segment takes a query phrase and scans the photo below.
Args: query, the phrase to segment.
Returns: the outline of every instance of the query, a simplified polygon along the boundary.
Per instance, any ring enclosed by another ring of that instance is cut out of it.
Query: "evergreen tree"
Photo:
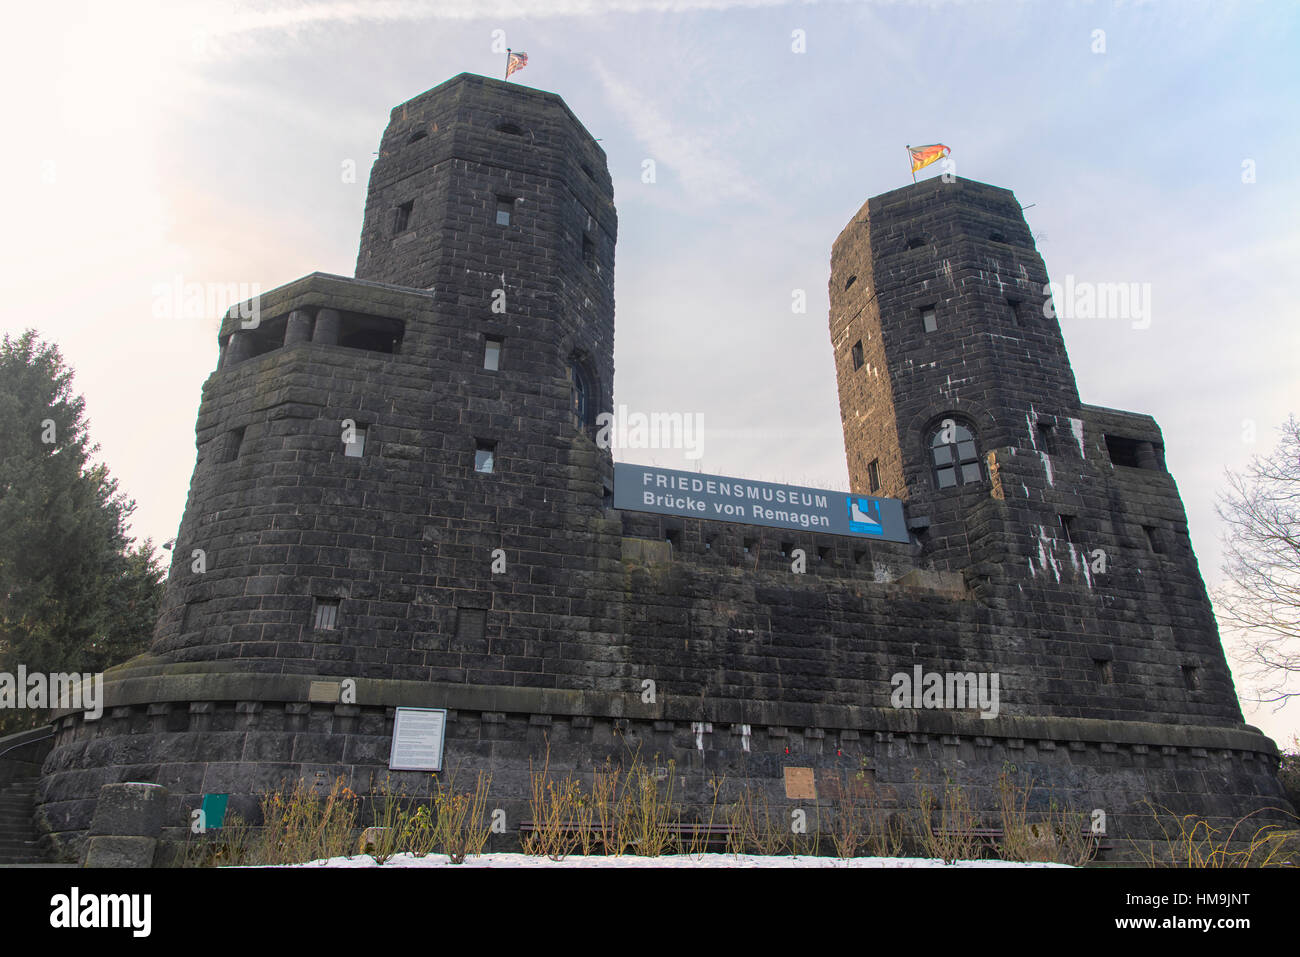
[[[15,340],[6,334],[0,349],[0,422],[4,423],[3,453],[0,457],[0,671],[16,674],[19,664],[32,672],[99,672],[138,653],[147,646],[160,603],[162,572],[149,539],[135,547],[125,525],[134,508],[104,465],[90,462],[99,446],[91,444],[83,399],[72,391],[73,371],[65,365],[57,346],[41,342],[30,328]],[[38,714],[0,711],[0,732],[33,725],[44,717]]]

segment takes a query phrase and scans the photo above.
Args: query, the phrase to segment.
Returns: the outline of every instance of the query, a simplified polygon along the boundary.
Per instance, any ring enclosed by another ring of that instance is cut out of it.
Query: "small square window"
[[[494,473],[495,444],[479,441],[477,445],[475,456],[475,470],[484,473]]]
[[[851,354],[852,356],[853,368],[855,371],[863,366],[864,362],[863,349],[861,339],[852,346]]]
[[[854,550],[853,555],[853,561],[855,565],[861,565],[865,563],[868,555],[867,550]]]
[[[743,548],[744,554],[749,555],[756,547],[756,540],[751,538],[745,538],[743,541]]]
[[[413,208],[413,201],[409,201],[394,208],[393,223],[393,234],[396,235],[408,229]]]
[[[780,553],[783,558],[787,558],[790,557],[794,547],[793,543],[789,542],[782,542],[780,545]]]
[[[826,546],[819,546],[817,549],[817,558],[818,562],[826,562],[830,560],[831,554],[831,548]]]
[[[366,440],[366,425],[357,425],[344,433],[344,447],[345,457],[362,457]],[[346,440],[351,437],[351,441]]]
[[[485,342],[484,361],[483,367],[485,370],[498,371],[499,367],[500,354],[502,345],[502,340],[494,337],[487,337]]]
[[[513,209],[514,201],[512,198],[504,196],[498,196],[496,208],[496,224],[508,227],[511,223],[511,214]]]
[[[921,309],[921,317],[924,331],[928,334],[937,330],[937,320],[935,308],[931,307],[925,307]]]
[[[337,627],[338,615],[340,604],[340,599],[334,598],[319,598],[315,599],[313,615],[313,628],[320,630],[332,630]]]
[[[457,608],[456,637],[460,639],[479,640],[485,638],[486,616],[486,609]]]
[[[874,494],[880,489],[880,484],[878,474],[878,459],[873,459],[868,465],[867,469],[869,484],[869,491]]]

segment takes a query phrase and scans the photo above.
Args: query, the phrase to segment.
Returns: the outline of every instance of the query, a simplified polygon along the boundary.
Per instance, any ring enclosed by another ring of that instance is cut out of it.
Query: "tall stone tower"
[[[1032,631],[1071,658],[1081,685],[1043,683],[1047,698],[1066,712],[1078,705],[1080,688],[1108,697],[1134,716],[1165,706],[1188,722],[1242,720],[1217,628],[1192,548],[1180,495],[1165,467],[1162,434],[1151,417],[1081,404],[1051,299],[1046,272],[1016,198],[1009,190],[967,180],[934,178],[870,198],[833,244],[830,323],[851,487],[906,500],[922,563],[959,572],[982,600],[1014,607],[1041,601]]]
[[[90,826],[101,784],[148,781],[168,788],[164,836],[179,842],[208,798],[255,822],[259,796],[296,779],[324,789],[340,775],[357,794],[373,794],[391,772],[400,786],[426,794],[432,778],[392,760],[398,708],[444,712],[445,773],[492,773],[492,803],[508,821],[495,850],[518,846],[535,766],[588,781],[607,762],[675,763],[685,814],[706,821],[745,787],[761,790],[770,806],[831,818],[842,781],[869,779],[897,813],[913,814],[916,779],[960,781],[981,813],[995,818],[1001,768],[1014,763],[1065,803],[1105,811],[1116,835],[1153,833],[1147,800],[1223,820],[1282,804],[1273,742],[1242,722],[1157,426],[1149,417],[1080,404],[1058,326],[1042,309],[1046,274],[1010,191],[965,181],[920,183],[868,200],[832,248],[831,327],[853,496],[824,492],[843,516],[860,496],[898,497],[911,540],[829,532],[810,522],[767,525],[612,507],[612,452],[596,443],[595,416],[612,405],[615,211],[604,153],[556,95],[463,74],[393,109],[371,172],[355,278],[312,273],[226,315],[196,425],[197,462],[151,650],[105,675],[103,715],[60,711],[40,787],[40,822],[54,844],[73,853]],[[900,708],[892,681],[915,670],[1001,681],[994,707]],[[757,501],[755,483],[722,477],[724,484]]]

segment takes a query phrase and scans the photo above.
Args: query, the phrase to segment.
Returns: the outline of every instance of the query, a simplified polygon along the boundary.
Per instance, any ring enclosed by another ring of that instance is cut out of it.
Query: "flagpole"
[[[913,182],[915,185],[915,171],[912,160],[912,156],[910,152],[910,143],[906,148],[908,152],[909,158],[909,165]]]
[[[510,60],[511,48],[507,48],[507,52],[506,69],[505,75],[503,79],[508,82],[509,72],[509,66]]]

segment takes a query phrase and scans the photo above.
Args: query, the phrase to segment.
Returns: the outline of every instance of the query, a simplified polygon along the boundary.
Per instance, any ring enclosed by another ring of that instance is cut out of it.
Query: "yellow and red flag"
[[[945,144],[935,144],[908,148],[911,159],[911,170],[913,174],[919,170],[949,155],[950,150]]]
[[[508,51],[508,59],[506,73],[506,80],[514,73],[522,69],[527,65],[528,57],[527,53]]]

